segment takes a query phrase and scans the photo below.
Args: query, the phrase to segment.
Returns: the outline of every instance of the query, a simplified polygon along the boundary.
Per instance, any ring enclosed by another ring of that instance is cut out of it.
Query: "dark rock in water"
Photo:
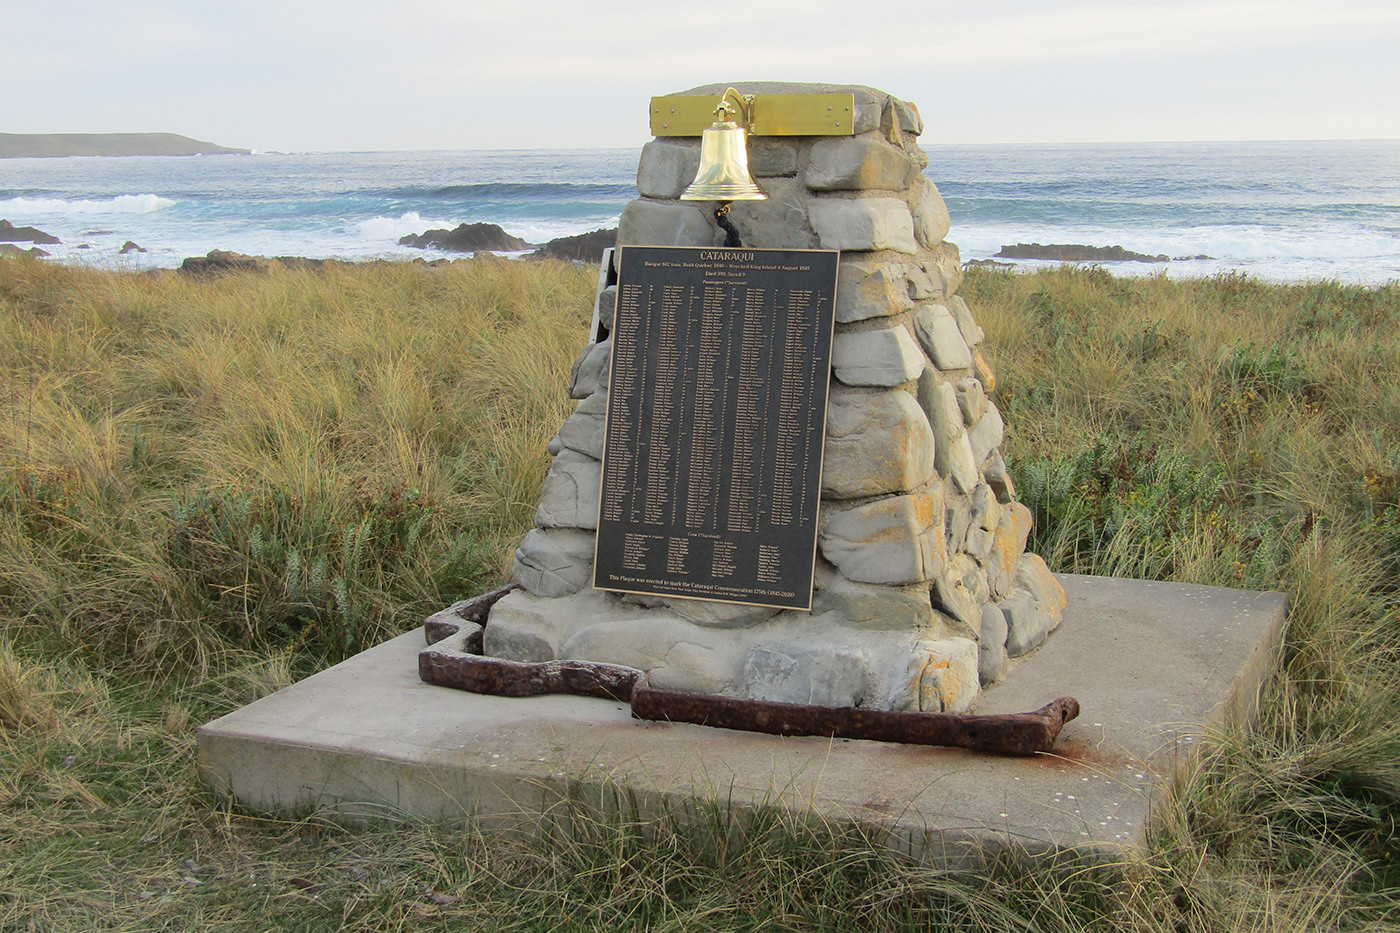
[[[980,259],[976,260],[969,260],[963,264],[965,268],[978,268],[1009,269],[1014,268],[1014,263],[1006,262],[1001,262],[994,259]]]
[[[616,243],[617,228],[595,230],[583,234],[553,239],[530,255],[531,259],[552,259],[578,261],[595,264],[601,261],[603,251]]]
[[[1037,243],[1004,245],[995,258],[1012,259],[1028,259],[1073,262],[1135,261],[1140,262],[1167,262],[1171,259],[1165,254],[1149,255],[1128,250],[1120,246],[1101,247],[1073,244],[1052,244],[1044,245]]]
[[[267,272],[270,266],[270,261],[264,257],[254,256],[221,250],[212,250],[204,257],[189,257],[184,260],[178,270],[182,274],[194,276],[204,276],[237,271],[246,271]]]
[[[460,252],[471,252],[480,250],[497,251],[522,251],[530,248],[531,244],[507,233],[498,225],[486,223],[464,224],[452,230],[440,229],[429,230],[419,235],[410,234],[400,238],[398,244],[418,248],[432,248]]]
[[[7,220],[0,219],[0,242],[18,242],[25,241],[40,244],[52,245],[61,243],[59,238],[36,229],[30,226],[16,227]]]
[[[144,253],[148,251],[133,241],[129,240],[124,243],[119,252],[123,255],[134,252]]]
[[[0,259],[7,258],[32,258],[36,259],[40,258],[49,257],[49,253],[37,247],[32,247],[26,250],[7,242],[5,243],[0,243]]]
[[[1173,257],[1172,261],[1184,262],[1189,261],[1214,260],[1215,257],[1204,254],[1198,254],[1193,256],[1187,256]]]

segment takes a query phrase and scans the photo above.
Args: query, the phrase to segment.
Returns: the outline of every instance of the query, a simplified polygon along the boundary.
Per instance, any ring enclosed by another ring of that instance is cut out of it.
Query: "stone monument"
[[[839,250],[811,609],[605,591],[593,587],[617,277],[611,254],[600,276],[594,342],[582,349],[569,389],[578,405],[550,446],[554,455],[532,529],[517,549],[512,577],[521,587],[493,604],[483,637],[484,655],[520,661],[583,660],[637,667],[657,688],[827,706],[958,712],[972,708],[982,686],[1007,674],[1008,661],[1034,650],[1062,620],[1066,594],[1038,556],[1024,552],[1032,514],[1019,502],[999,448],[1006,426],[991,397],[996,378],[981,349],[984,334],[958,290],[962,275],[957,246],[945,240],[951,217],[937,189],[923,174],[929,158],[916,143],[924,125],[915,106],[872,88],[751,82],[732,85],[743,94],[853,93],[854,136],[750,136],[749,168],[769,199],[735,203],[727,216],[747,249]],[[644,147],[638,171],[639,198],[624,207],[618,233],[618,246],[717,247],[726,240],[710,205],[678,199],[700,165],[699,138],[658,137]],[[729,85],[712,85],[681,93],[718,100]]]

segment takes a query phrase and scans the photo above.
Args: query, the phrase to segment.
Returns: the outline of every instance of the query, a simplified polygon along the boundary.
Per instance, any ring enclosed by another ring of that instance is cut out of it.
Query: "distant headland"
[[[215,154],[250,154],[250,150],[227,147],[171,133],[49,134],[22,134],[0,133],[0,158],[68,157],[73,156],[185,156]]]

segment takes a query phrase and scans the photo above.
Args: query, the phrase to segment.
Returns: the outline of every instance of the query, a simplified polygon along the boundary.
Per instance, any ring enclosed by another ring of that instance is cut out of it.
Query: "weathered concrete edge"
[[[1072,815],[1043,811],[1044,820],[1020,814],[1010,822],[994,826],[994,814],[948,813],[941,803],[929,807],[915,781],[912,795],[894,801],[901,811],[893,818],[870,812],[855,796],[817,792],[805,769],[826,767],[820,751],[810,744],[783,746],[784,740],[762,737],[774,753],[766,776],[749,761],[744,774],[707,775],[705,761],[689,761],[690,789],[676,789],[685,734],[643,733],[626,719],[625,708],[597,700],[586,710],[568,707],[571,698],[549,697],[527,702],[560,704],[554,712],[536,705],[521,720],[558,718],[573,730],[594,725],[602,737],[595,761],[546,762],[543,757],[487,764],[479,749],[424,748],[393,738],[333,731],[320,734],[305,722],[289,726],[257,713],[262,701],[199,730],[200,768],[208,785],[256,810],[290,812],[323,811],[348,823],[380,818],[473,821],[489,829],[527,829],[568,801],[601,806],[610,792],[626,793],[644,815],[677,812],[718,799],[738,809],[777,805],[795,816],[875,827],[894,845],[946,866],[970,866],[997,852],[1063,850],[1087,854],[1097,861],[1120,857],[1125,845],[1101,839],[1076,839]],[[1268,623],[1243,632],[1253,639],[1243,663],[1212,671],[1207,689],[1222,700],[1157,735],[1162,744],[1131,756],[1148,775],[1151,786],[1110,786],[1098,792],[1122,803],[1122,813],[1142,817],[1159,802],[1166,782],[1195,756],[1195,738],[1221,726],[1246,725],[1257,711],[1260,694],[1280,655],[1287,606],[1283,594],[1069,576],[1062,578],[1071,593],[1140,593],[1165,586],[1163,594],[1244,606],[1253,620],[1266,613]],[[1079,775],[1108,772],[1090,756],[1080,761],[1069,757],[1037,775],[1015,769],[1040,792],[1051,786],[1072,788]],[[963,770],[974,781],[1020,766],[999,763],[980,772],[985,758],[960,758],[956,750],[942,750],[942,756],[929,762],[940,777]],[[618,721],[626,723],[627,742],[640,741],[650,746],[629,754],[618,743]],[[411,632],[360,657],[403,643],[400,654],[422,635]],[[892,747],[873,742],[870,761],[888,762]],[[1051,638],[1048,651],[1072,644]],[[838,759],[850,753],[834,746],[827,751]],[[667,764],[661,780],[654,771],[659,761]],[[236,766],[259,757],[257,768]],[[1233,660],[1246,645],[1236,639]],[[1010,703],[1025,705],[1012,689]],[[417,683],[412,689],[437,690]]]

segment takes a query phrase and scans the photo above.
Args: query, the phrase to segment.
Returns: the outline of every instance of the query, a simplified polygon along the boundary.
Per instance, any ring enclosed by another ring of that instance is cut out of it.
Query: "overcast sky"
[[[0,107],[0,133],[166,131],[260,151],[637,147],[648,137],[646,107],[649,97],[709,83],[755,79],[869,84],[917,104],[927,123],[924,144],[951,143],[1400,138],[1400,3],[1395,0],[1040,0],[891,2],[639,0],[381,0],[157,0],[153,2],[0,0],[0,58],[10,76]]]

